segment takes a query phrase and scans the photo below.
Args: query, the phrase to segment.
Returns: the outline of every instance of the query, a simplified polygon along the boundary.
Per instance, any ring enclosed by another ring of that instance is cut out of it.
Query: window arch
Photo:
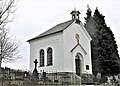
[[[47,50],[47,63],[48,67],[50,65],[52,65],[52,56],[53,52],[51,47],[50,46]]]
[[[44,50],[42,48],[40,51],[40,66],[44,66]]]

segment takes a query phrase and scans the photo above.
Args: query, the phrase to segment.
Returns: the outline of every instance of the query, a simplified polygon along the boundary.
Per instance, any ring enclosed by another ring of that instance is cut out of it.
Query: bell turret
[[[75,7],[74,9],[70,14],[72,15],[72,19],[75,20],[79,20],[79,16],[80,12],[75,10],[77,9]]]

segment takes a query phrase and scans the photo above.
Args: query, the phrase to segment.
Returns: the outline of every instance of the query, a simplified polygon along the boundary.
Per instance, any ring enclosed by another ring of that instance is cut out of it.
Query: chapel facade
[[[92,74],[92,70],[91,53],[91,41],[92,39],[88,33],[80,20],[80,16],[79,18],[80,12],[75,10],[74,10],[70,13],[72,17],[72,19],[71,20],[61,23],[55,26],[41,34],[29,40],[28,41],[30,45],[30,70],[32,70],[34,69],[34,65],[33,63],[36,58],[38,62],[38,63],[37,67],[38,71],[42,71],[51,72],[57,71],[58,72],[70,72],[75,73],[78,75],[82,75],[80,74],[85,73]]]

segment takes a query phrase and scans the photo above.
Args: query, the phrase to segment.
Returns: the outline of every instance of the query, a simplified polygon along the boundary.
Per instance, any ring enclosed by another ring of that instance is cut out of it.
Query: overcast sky
[[[120,40],[119,42],[120,34],[120,10],[119,12],[120,6],[120,0],[19,0],[16,11],[14,14],[14,21],[9,24],[10,32],[16,36],[16,38],[22,42],[21,46],[20,47],[20,52],[23,57],[24,58],[19,59],[13,63],[5,63],[1,66],[5,66],[10,67],[16,69],[20,69],[24,70],[29,69],[29,61],[30,55],[29,51],[30,48],[29,43],[26,42],[27,40],[32,38],[49,29],[57,24],[64,22],[71,19],[71,17],[70,13],[74,8],[74,7],[81,12],[80,19],[84,24],[84,17],[86,17],[87,4],[89,4],[89,5],[93,13],[95,9],[97,6],[99,10],[105,17],[105,19],[107,24],[112,30],[115,35],[115,39],[117,42],[119,52],[120,54]]]

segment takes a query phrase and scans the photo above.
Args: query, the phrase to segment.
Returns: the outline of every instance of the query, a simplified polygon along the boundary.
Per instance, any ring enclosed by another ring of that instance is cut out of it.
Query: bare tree
[[[16,42],[16,39],[14,37],[10,36],[8,32],[3,30],[1,30],[0,35],[1,39],[0,37],[0,67],[3,59],[5,62],[9,62],[15,60],[20,57],[18,48],[19,46],[19,42]]]
[[[0,26],[1,26],[7,23],[12,21],[12,16],[11,18],[12,12],[13,14],[16,10],[15,6],[16,8],[16,0],[0,0]]]
[[[12,16],[16,9],[15,7],[16,5],[16,0],[0,0],[0,72],[1,70],[1,65],[3,60],[9,62],[7,61],[12,61],[20,57],[18,48],[19,46],[19,45],[16,41],[16,39],[9,35],[8,30],[6,27],[6,25],[10,22],[11,22],[13,17]]]

